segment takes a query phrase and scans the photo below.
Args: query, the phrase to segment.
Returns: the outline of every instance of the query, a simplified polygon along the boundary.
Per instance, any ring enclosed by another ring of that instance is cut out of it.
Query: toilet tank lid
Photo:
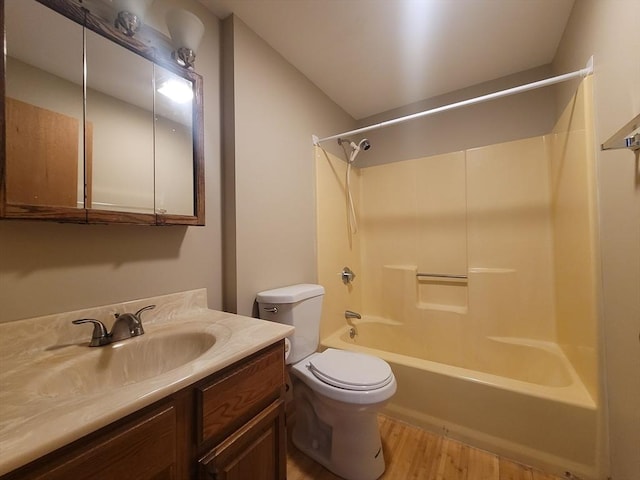
[[[298,284],[265,291],[258,293],[257,298],[258,303],[280,303],[294,303],[317,296],[324,295],[324,289],[321,285],[311,284]]]

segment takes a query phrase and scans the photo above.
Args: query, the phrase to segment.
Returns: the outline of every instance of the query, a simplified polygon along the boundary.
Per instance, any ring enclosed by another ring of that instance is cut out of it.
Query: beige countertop
[[[213,310],[206,309],[206,290],[186,292],[56,315],[0,324],[0,476],[171,394],[284,338],[293,332],[293,327]],[[133,312],[147,304],[157,304],[156,309],[143,313],[144,335],[103,347],[88,348],[92,325],[72,325],[70,321],[79,318],[95,318],[106,322],[114,313]],[[144,365],[154,365],[154,371],[139,378],[136,374],[138,367],[130,359],[140,360],[140,352],[144,352]],[[95,376],[85,374],[99,369]],[[152,349],[149,342],[158,341]]]

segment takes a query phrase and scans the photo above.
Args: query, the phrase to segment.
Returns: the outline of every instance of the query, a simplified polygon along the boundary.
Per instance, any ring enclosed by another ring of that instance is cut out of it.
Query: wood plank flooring
[[[442,437],[383,415],[378,416],[387,468],[381,479],[386,480],[562,480],[562,478],[542,472],[448,438]],[[306,456],[289,443],[288,449],[287,480],[340,480],[340,478]]]

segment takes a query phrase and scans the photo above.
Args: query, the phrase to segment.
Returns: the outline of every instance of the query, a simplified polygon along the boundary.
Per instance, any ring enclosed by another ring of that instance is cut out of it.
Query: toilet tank
[[[262,319],[290,325],[295,327],[295,332],[288,338],[291,345],[286,363],[296,363],[316,351],[319,343],[319,333],[324,289],[321,285],[309,284],[299,284],[265,291],[256,294],[259,307],[259,315]]]

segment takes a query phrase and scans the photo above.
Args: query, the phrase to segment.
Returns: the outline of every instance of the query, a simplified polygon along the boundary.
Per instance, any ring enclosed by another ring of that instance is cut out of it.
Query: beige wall
[[[353,128],[354,121],[236,17],[232,16],[224,20],[225,48],[225,77],[224,96],[230,107],[224,113],[225,143],[225,184],[229,188],[225,193],[225,244],[225,309],[243,314],[252,314],[256,293],[263,290],[298,283],[313,283],[317,281],[316,261],[315,192],[312,134],[322,135]]]
[[[636,53],[640,51],[640,30],[637,24],[637,15],[628,14],[638,10],[638,0],[578,0],[575,5],[554,62],[554,69],[559,72],[581,67],[592,54],[595,61],[594,90],[595,144],[598,168],[597,177],[599,197],[600,239],[602,274],[602,293],[601,324],[605,349],[605,374],[609,413],[610,475],[615,480],[628,480],[640,478],[640,409],[638,403],[640,396],[640,346],[638,339],[640,327],[640,175],[638,171],[638,161],[630,151],[600,151],[597,147],[640,112],[640,64]],[[559,91],[558,109],[563,109],[570,99],[569,86],[563,86]]]
[[[547,88],[536,90],[430,116],[362,134],[371,140],[372,147],[365,156],[358,157],[358,166],[368,166],[441,154],[546,134],[553,128],[555,116],[555,105],[551,90]],[[393,110],[359,121],[360,127],[491,93],[546,78],[551,77],[550,66],[544,66],[501,78]]]
[[[196,71],[204,77],[206,208],[206,227],[159,227],[80,225],[19,221],[0,221],[0,321],[20,319],[203,287],[207,288],[209,307],[221,308],[221,239],[219,87],[219,20],[195,0],[156,0],[147,19],[151,25],[167,34],[163,19],[169,7],[177,4],[193,11],[204,21],[206,29],[196,64]]]

